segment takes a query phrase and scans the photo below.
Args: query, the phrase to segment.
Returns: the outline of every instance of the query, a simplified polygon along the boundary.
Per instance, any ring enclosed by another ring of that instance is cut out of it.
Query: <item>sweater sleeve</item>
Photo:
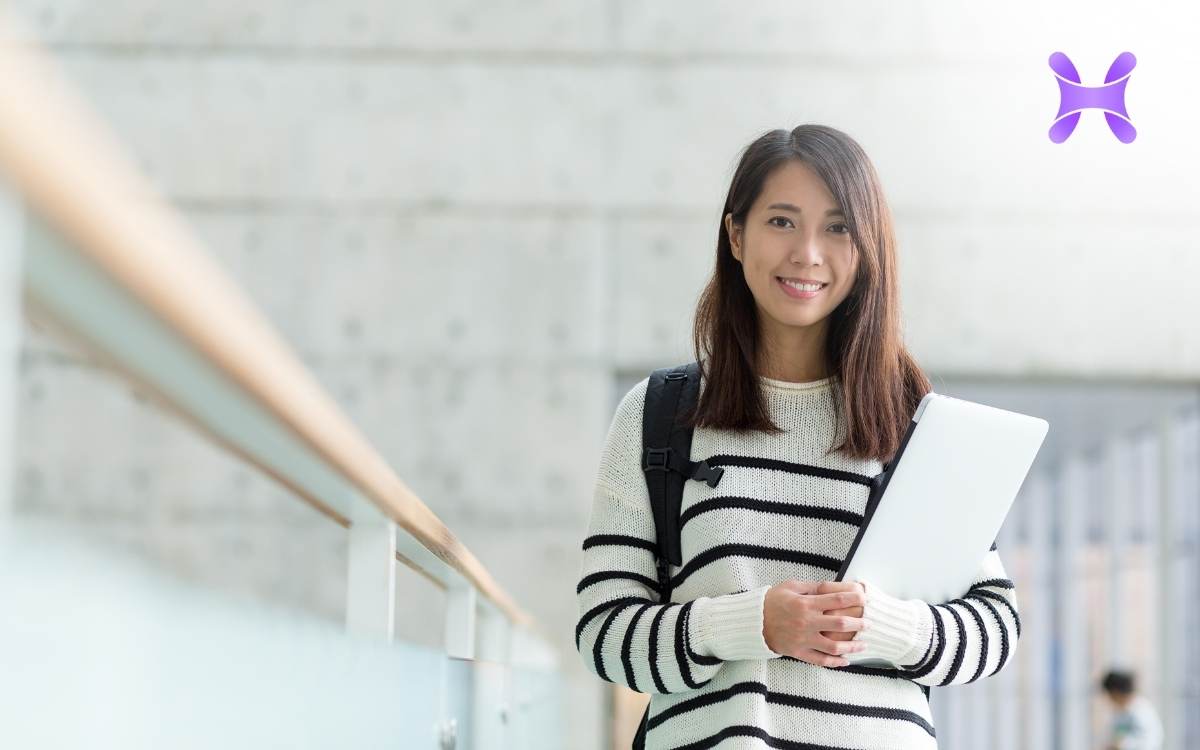
[[[854,639],[869,644],[861,655],[882,658],[896,665],[909,680],[929,686],[970,683],[997,673],[1011,661],[1021,632],[1015,584],[1008,577],[998,551],[994,548],[987,553],[971,585],[962,596],[945,602],[933,604],[917,599],[897,599],[867,580],[860,579],[866,590],[863,618],[870,624],[869,629],[857,632]]]
[[[623,398],[609,430],[594,491],[589,525],[582,546],[582,557],[577,588],[578,620],[575,632],[576,646],[586,667],[602,679],[623,684],[642,693],[676,693],[699,688],[708,683],[726,661],[781,657],[767,646],[763,633],[763,607],[768,585],[725,595],[699,597],[691,601],[659,603],[659,587],[655,564],[655,526],[641,465],[641,415],[647,380],[642,381]]]

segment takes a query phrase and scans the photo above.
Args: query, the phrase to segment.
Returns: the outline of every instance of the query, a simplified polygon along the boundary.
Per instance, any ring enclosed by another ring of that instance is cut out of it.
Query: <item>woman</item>
[[[927,686],[973,682],[994,674],[1011,661],[1020,632],[1016,593],[994,546],[963,597],[939,603],[897,599],[867,581],[832,582],[861,524],[872,478],[897,450],[906,424],[931,383],[902,344],[894,235],[889,210],[875,170],[858,143],[830,126],[805,125],[766,133],[745,148],[728,191],[718,237],[714,272],[699,302],[692,338],[702,373],[699,402],[686,421],[695,428],[691,456],[725,468],[717,488],[695,481],[685,482],[681,520],[682,566],[671,566],[671,598],[659,605],[654,551],[655,529],[641,462],[642,413],[648,377],[632,388],[618,405],[601,459],[580,573],[576,643],[583,661],[599,677],[651,695],[645,747],[937,748]],[[842,655],[853,652],[884,659],[896,668],[850,666]]]

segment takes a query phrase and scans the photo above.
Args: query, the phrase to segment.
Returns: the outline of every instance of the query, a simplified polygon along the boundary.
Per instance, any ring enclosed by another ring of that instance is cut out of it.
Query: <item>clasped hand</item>
[[[865,586],[858,582],[811,582],[788,580],[771,587],[767,592],[764,607],[764,637],[771,650],[818,666],[837,667],[849,665],[848,661],[840,657],[844,654],[862,652],[867,644],[853,640],[856,633],[867,628],[862,616],[866,598]]]

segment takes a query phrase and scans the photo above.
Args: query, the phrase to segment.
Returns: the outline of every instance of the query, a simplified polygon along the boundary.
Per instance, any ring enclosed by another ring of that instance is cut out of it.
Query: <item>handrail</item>
[[[63,81],[45,56],[12,19],[0,18],[0,166],[29,206],[63,236],[65,244],[44,233],[28,261],[29,294],[35,310],[48,311],[67,332],[101,347],[108,363],[144,386],[227,448],[248,459],[342,524],[389,518],[418,542],[398,557],[441,585],[460,588],[464,579],[513,623],[534,630],[537,624],[498,586],[486,569],[390,467],[296,357],[270,323],[211,258],[174,211],[134,167],[115,138]],[[189,377],[221,403],[230,414],[209,414],[186,400],[172,378]],[[112,333],[116,330],[158,345],[153,359],[142,357]],[[228,428],[238,419],[246,421],[250,435],[232,434]],[[296,462],[312,461],[303,471],[295,470]]]

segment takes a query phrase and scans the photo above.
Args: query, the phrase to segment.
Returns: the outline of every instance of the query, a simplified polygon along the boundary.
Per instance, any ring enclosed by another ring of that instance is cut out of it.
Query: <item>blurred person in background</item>
[[[1163,737],[1162,725],[1156,710],[1148,699],[1136,693],[1136,681],[1133,672],[1118,670],[1110,670],[1103,677],[1100,685],[1115,709],[1105,750],[1161,750]]]

